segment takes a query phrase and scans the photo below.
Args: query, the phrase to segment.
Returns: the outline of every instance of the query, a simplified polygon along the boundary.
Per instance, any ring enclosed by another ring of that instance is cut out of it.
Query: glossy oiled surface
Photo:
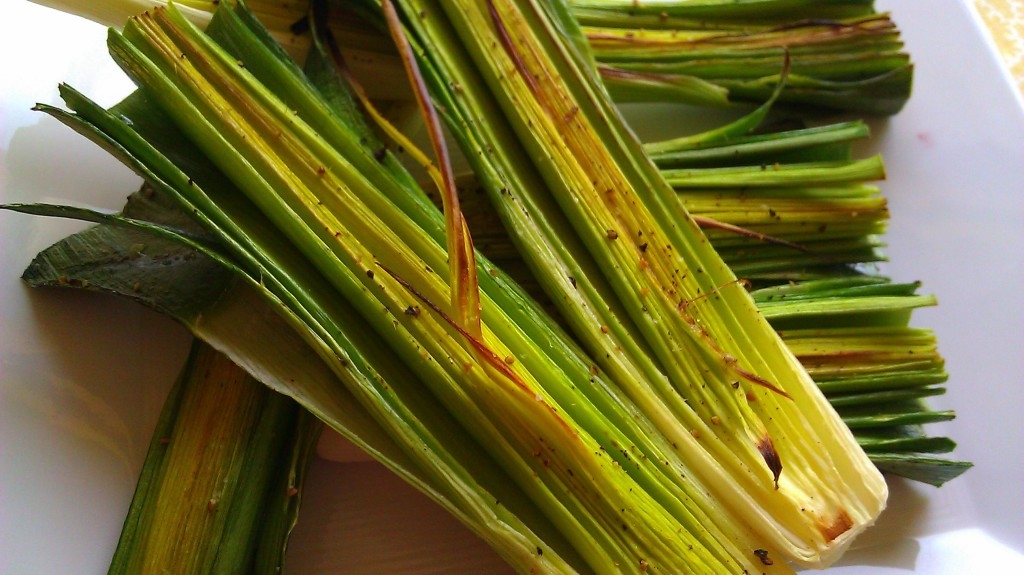
[[[897,117],[872,123],[874,137],[869,149],[880,151],[886,159],[888,178],[883,187],[892,209],[888,252],[892,260],[885,271],[898,280],[922,280],[923,291],[938,294],[939,308],[917,312],[914,324],[935,329],[951,375],[948,395],[931,401],[936,408],[956,408],[959,418],[950,424],[929,426],[932,432],[949,434],[961,443],[954,456],[976,462],[977,467],[940,490],[894,479],[889,510],[848,555],[826,573],[861,575],[1004,573],[1024,563],[1024,532],[1019,518],[1024,511],[1024,458],[1017,447],[1024,438],[1018,415],[1024,377],[1024,306],[1019,303],[1016,283],[1024,279],[1024,199],[1024,115],[1010,78],[970,5],[955,1],[877,1],[878,7],[893,12],[915,61],[915,91],[909,104]],[[401,533],[353,545],[328,543],[344,534],[341,509],[313,511],[324,522],[301,524],[293,544],[295,574],[368,572],[394,558],[397,549],[404,557],[414,548],[436,560],[428,564],[409,562],[403,574],[488,572],[463,569],[459,561],[476,562],[487,550],[471,545],[456,559],[445,551],[431,552],[435,539]],[[317,479],[307,495],[315,501],[337,501],[334,489],[348,491],[349,512],[356,517],[373,514],[367,529],[380,534],[381,526],[423,521],[423,511],[406,514],[400,505],[380,504],[378,486],[368,486],[351,470],[368,465],[338,442],[324,442],[322,454],[340,463],[321,462]]]
[[[925,291],[937,294],[941,307],[916,314],[916,324],[936,328],[951,376],[948,395],[932,400],[936,407],[957,409],[957,421],[932,428],[961,442],[955,456],[976,462],[977,467],[941,490],[894,481],[891,508],[833,573],[865,575],[919,573],[934,575],[1014,572],[1024,559],[1024,455],[1020,407],[1024,398],[1024,308],[1018,296],[1024,280],[1024,110],[967,0],[878,0],[899,22],[916,63],[915,94],[904,112],[889,120],[874,122],[872,147],[885,155],[889,176],[884,188],[892,206],[888,274],[900,280],[922,280]],[[0,213],[0,574],[104,574],[163,395],[179,369],[190,339],[175,325],[133,305],[97,295],[63,292],[31,292],[16,277],[36,252],[78,226],[52,220]],[[34,201],[71,202],[114,210],[137,184],[137,179],[82,139],[29,108],[36,101],[57,104],[56,83],[64,80],[108,105],[131,88],[105,55],[103,30],[20,1],[0,2],[0,202]],[[307,506],[291,549],[291,574],[377,573],[497,573],[500,566],[493,555],[425,501],[369,463],[343,463],[319,460],[307,491]]]

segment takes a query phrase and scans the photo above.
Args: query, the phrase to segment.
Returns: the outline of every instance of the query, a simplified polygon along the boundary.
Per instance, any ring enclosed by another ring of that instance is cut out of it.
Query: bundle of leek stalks
[[[204,34],[173,7],[142,14],[110,36],[111,52],[140,90],[109,111],[64,85],[61,91],[69,110],[42,109],[102,145],[148,182],[119,215],[53,206],[12,206],[26,212],[82,218],[101,224],[42,253],[25,275],[31,283],[85,286],[130,296],[173,316],[264,384],[286,395],[444,506],[521,572],[788,573],[794,564],[825,566],[882,512],[886,490],[878,467],[941,484],[966,467],[917,454],[952,449],[948,439],[920,437],[916,424],[952,416],[928,411],[919,402],[945,380],[932,334],[906,327],[910,309],[934,302],[911,286],[851,271],[850,265],[878,259],[876,237],[885,214],[874,189],[861,182],[880,176],[878,160],[850,161],[849,140],[864,133],[860,125],[747,137],[773,102],[720,131],[642,148],[629,132],[595,73],[583,35],[565,4],[454,2],[359,6],[365,17],[392,31],[424,112],[438,164],[425,163],[438,188],[427,194],[367,125],[361,113],[377,114],[342,72],[322,13],[307,19],[314,41],[303,73],[244,8],[219,8]],[[112,572],[148,572],[161,566],[139,544],[167,544],[151,532],[160,515],[202,503],[197,518],[222,534],[257,531],[234,555],[207,552],[200,573],[233,564],[270,572],[278,569],[316,424],[278,419],[280,441],[261,456],[290,462],[277,487],[255,490],[285,502],[272,525],[261,526],[251,510],[267,503],[244,503],[228,492],[195,497],[191,504],[155,504],[177,439],[155,441]],[[465,212],[497,215],[510,238],[491,240],[493,261],[472,248],[473,218],[464,216],[435,109],[441,112],[490,205]],[[169,420],[182,403],[168,400]],[[529,277],[544,291],[526,292]]]
[[[599,70],[614,97],[621,101],[683,101],[709,105],[721,101],[765,101],[776,87],[783,58],[790,57],[792,69],[780,98],[782,102],[861,113],[890,114],[900,111],[910,94],[913,73],[908,54],[903,51],[898,30],[888,15],[875,12],[872,1],[808,2],[771,1],[723,3],[677,1],[644,3],[630,0],[573,0],[572,5],[600,65]]]

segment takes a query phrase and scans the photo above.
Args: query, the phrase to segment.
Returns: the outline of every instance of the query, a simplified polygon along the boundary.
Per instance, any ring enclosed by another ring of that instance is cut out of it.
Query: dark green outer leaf
[[[954,461],[924,456],[900,454],[872,454],[871,459],[881,471],[939,487],[962,474],[972,467],[972,463],[960,461]]]
[[[69,287],[93,290],[127,297],[175,318],[201,339],[220,350],[272,388],[294,397],[331,422],[331,426],[397,471],[421,489],[427,489],[427,483],[415,466],[373,420],[315,353],[264,301],[255,291],[231,272],[202,254],[167,239],[153,236],[140,229],[114,225],[100,225],[71,236],[39,254],[26,273],[26,281],[33,286]],[[155,267],[162,274],[155,274],[152,266],[125,266],[122,255],[138,245],[148,246],[150,258],[157,260],[175,259],[181,265]],[[425,395],[418,403],[428,412],[433,402]],[[406,373],[393,380],[414,382],[416,377]],[[365,340],[372,345],[371,331],[365,330]],[[449,439],[456,443],[462,435],[455,432]],[[359,325],[358,316],[352,315],[353,325]]]
[[[292,431],[289,441],[292,450],[278,467],[279,475],[273,482],[279,489],[271,492],[269,500],[263,510],[263,525],[254,560],[254,575],[280,575],[283,571],[289,537],[298,520],[303,497],[303,486],[310,469],[310,464],[314,458],[323,423],[306,410],[302,409],[298,415],[298,420]]]

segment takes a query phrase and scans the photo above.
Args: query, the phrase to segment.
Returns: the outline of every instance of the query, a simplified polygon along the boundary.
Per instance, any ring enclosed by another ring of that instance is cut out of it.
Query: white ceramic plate
[[[936,328],[951,376],[948,395],[932,401],[936,407],[957,409],[957,421],[932,428],[961,442],[955,456],[977,463],[969,473],[941,489],[894,481],[892,503],[880,522],[831,573],[867,575],[916,572],[931,575],[1016,572],[1024,563],[1024,427],[1020,413],[1024,392],[1024,307],[1018,294],[1024,282],[1024,111],[971,9],[960,0],[879,0],[879,6],[893,11],[916,62],[916,91],[908,107],[895,118],[874,124],[875,145],[887,159],[892,217],[888,274],[900,280],[919,280],[942,301],[939,308],[917,313],[916,324]],[[92,294],[28,290],[17,277],[36,252],[79,227],[66,222],[0,213],[0,574],[101,574],[106,570],[162,398],[181,365],[190,338],[177,326],[132,304]],[[34,102],[57,103],[56,84],[64,80],[105,104],[112,104],[131,87],[106,57],[102,28],[31,4],[7,1],[0,8],[0,202],[55,201],[117,209],[137,180],[87,142],[29,108]],[[331,458],[318,461],[307,491],[307,504],[290,552],[291,573],[494,573],[503,571],[495,557],[419,496],[387,476],[375,465],[324,451]]]

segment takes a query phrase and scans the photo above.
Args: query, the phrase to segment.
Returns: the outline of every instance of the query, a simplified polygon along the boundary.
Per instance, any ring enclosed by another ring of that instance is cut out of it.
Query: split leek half
[[[821,565],[833,560],[856,534],[871,523],[884,506],[886,487],[845,427],[756,310],[742,286],[710,247],[671,189],[631,135],[578,50],[584,44],[559,4],[423,2],[405,7],[406,24],[443,80],[431,84],[446,113],[465,110],[455,125],[480,133],[465,154],[471,162],[503,153],[528,160],[543,179],[543,186],[520,186],[498,170],[491,195],[503,217],[523,216],[505,222],[513,234],[528,234],[558,218],[576,231],[574,240],[561,228],[550,233],[561,240],[536,244],[523,238],[516,242],[525,257],[543,259],[563,245],[585,246],[588,259],[574,253],[559,273],[548,268],[543,283],[557,305],[602,297],[602,305],[570,304],[560,307],[577,336],[632,400],[642,406],[691,471],[711,485],[716,496],[796,562]],[[543,275],[546,263],[531,263],[536,274]],[[553,197],[560,215],[553,214],[547,192]],[[453,87],[445,97],[439,86]],[[504,114],[505,128],[494,114]]]
[[[852,273],[841,265],[882,260],[878,235],[884,228],[885,200],[874,186],[855,186],[784,190],[740,188],[734,192],[720,188],[681,190],[687,209],[697,216],[716,249],[739,277],[755,280],[780,281]],[[860,121],[782,133],[751,136],[731,134],[724,140],[709,142],[705,135],[645,146],[662,168],[707,167],[716,163],[761,160],[762,166],[806,156],[815,159],[849,160],[849,139],[866,137],[867,129]],[[307,42],[301,37],[288,34],[286,25],[302,18],[303,6],[280,2],[255,1],[247,4],[258,17],[290,45]],[[646,22],[659,29],[684,27],[695,23],[673,15],[616,17],[618,8],[610,6],[601,15],[591,9],[574,9],[585,21],[596,26],[624,27]],[[370,44],[378,51],[392,51],[379,40],[380,32],[357,27],[341,15],[334,15],[329,23],[348,54],[357,46]],[[489,225],[475,229],[476,241],[504,266],[520,267],[517,257],[507,258],[488,250],[510,248],[505,239],[491,239],[496,226]],[[790,30],[786,22],[798,18],[777,3],[761,5],[757,20]],[[119,24],[123,21],[110,9],[119,3],[79,5],[56,3],[66,9],[86,10],[92,19]],[[753,22],[727,15],[716,27],[749,36]],[[193,17],[202,22],[208,21],[207,12],[215,8],[213,3],[189,2]],[[798,7],[804,19],[830,8],[817,5]],[[765,236],[799,244],[799,251],[778,243],[765,243]],[[130,3],[121,3],[124,14],[140,7]],[[799,27],[798,32],[817,38],[811,28]],[[380,83],[376,74],[370,92]],[[962,463],[953,462],[957,470],[966,469]],[[876,19],[882,16],[875,14],[859,18]],[[899,472],[906,473],[911,467],[903,465]],[[836,26],[836,21],[816,24]],[[364,51],[354,61],[363,62]],[[783,41],[772,33],[774,43]],[[713,219],[713,228],[704,224]]]
[[[814,368],[815,380],[820,386],[824,380],[829,389],[842,389],[839,395],[828,395],[830,403],[843,407],[871,405],[868,411],[869,416],[844,414],[844,422],[853,429],[859,443],[867,449],[871,460],[882,469],[917,480],[938,483],[948,480],[966,468],[953,462],[926,456],[921,452],[942,452],[952,449],[952,443],[944,438],[926,437],[904,424],[894,423],[895,417],[885,418],[893,409],[895,402],[917,397],[926,397],[940,390],[933,388],[904,389],[896,394],[883,386],[902,386],[913,374],[908,372],[905,377],[886,378],[883,355],[891,362],[910,345],[907,337],[890,342],[889,330],[857,330],[857,334],[849,334],[847,329],[831,328],[826,331],[806,329],[785,334],[783,339],[798,355],[804,364]],[[173,525],[189,526],[180,519],[224,525],[224,521],[212,522],[209,518],[232,512],[234,506],[218,505],[204,514],[177,514],[177,508],[169,508],[165,505],[157,511],[163,514],[148,521],[127,523],[112,573],[118,573],[124,566],[154,555],[153,549],[180,549],[179,544],[197,545],[187,552],[171,552],[171,563],[165,561],[164,566],[202,565],[196,558],[206,557],[215,558],[217,566],[231,573],[246,568],[249,559],[243,554],[226,554],[224,547],[244,547],[247,530],[239,530],[237,524],[232,522],[232,545],[223,545],[216,530],[206,537],[191,536],[145,537],[149,525],[162,526],[164,532]],[[120,288],[110,275],[101,272],[111,259],[119,260],[114,254],[94,254],[95,271],[89,271],[86,253],[64,251],[59,245],[39,256],[41,260],[49,261],[49,266],[34,265],[26,279],[36,285],[88,286],[95,290],[110,291],[143,300],[149,305],[161,308],[160,304],[142,297],[142,284],[153,282],[152,274],[114,270],[115,275],[128,273],[130,277]],[[928,349],[928,334],[913,335],[913,353],[920,362],[935,352]],[[269,550],[278,549],[279,556],[266,567],[269,573],[280,561],[280,551],[284,544],[285,531],[260,548]],[[204,474],[175,471],[176,466],[169,464],[163,473],[200,480]],[[235,480],[247,492],[251,491],[259,480],[247,474]],[[192,490],[190,504],[201,506],[208,505],[209,498]],[[160,432],[151,454],[166,451],[166,434]],[[467,206],[470,217],[485,218],[486,208],[477,205]],[[145,217],[144,210],[137,214],[131,208],[140,205],[137,194],[124,214],[131,217]],[[157,504],[160,499],[155,495],[150,497],[137,497],[133,505]],[[758,138],[754,143],[732,143],[741,147],[754,147],[763,151],[765,138]],[[881,384],[853,383],[859,374],[861,379],[868,368],[871,373],[868,378]],[[932,377],[926,382],[920,378],[922,385],[936,382],[935,375],[941,373],[941,363],[932,367]],[[716,153],[700,153],[695,161],[706,165]],[[491,221],[472,229],[492,232],[497,228]],[[913,414],[920,422],[927,413],[901,413],[902,422]],[[282,490],[278,498],[293,502],[297,497]],[[202,423],[190,417],[179,425],[192,427]],[[741,155],[729,151],[718,155],[734,160]],[[774,202],[773,206],[786,220],[791,216]],[[237,432],[237,439],[248,441],[249,433]],[[892,345],[891,352],[876,351],[881,345]],[[126,252],[139,243],[133,240],[122,250]],[[250,447],[264,451],[271,445],[254,445]],[[500,251],[508,251],[506,239],[501,241]],[[144,546],[134,543],[144,537],[150,544]],[[60,244],[78,245],[75,237]],[[864,130],[836,130],[862,135]],[[814,204],[810,197],[796,205]],[[167,481],[165,489],[175,489],[173,482]],[[132,285],[131,291],[124,294],[124,285]],[[815,261],[812,255],[803,254],[805,260]],[[503,260],[500,264],[515,266],[514,262]],[[818,150],[811,150],[814,157],[822,155]],[[779,147],[779,143],[770,142],[769,148]],[[221,361],[219,374],[227,368]],[[677,156],[676,164],[682,162],[684,156]],[[220,385],[215,377],[210,385]],[[147,462],[147,468],[160,463]],[[793,144],[787,143],[781,147],[792,148]],[[722,243],[713,239],[717,249]],[[860,391],[868,386],[874,391]],[[765,251],[753,249],[752,254]],[[147,514],[143,507],[138,513]],[[807,136],[801,135],[797,139],[803,140]],[[202,568],[197,568],[199,572],[208,572]],[[724,201],[720,196],[716,204]],[[293,504],[288,510],[295,512]],[[188,504],[179,507],[184,511]],[[757,200],[756,193],[750,200]],[[172,278],[161,281],[176,281]],[[478,246],[480,237],[476,234]]]
[[[599,370],[491,268],[480,269],[479,321],[474,319],[475,286],[465,289],[466,268],[455,268],[451,285],[443,271],[449,264],[442,221],[423,196],[383,169],[372,153],[334,121],[307,86],[289,76],[293,71],[247,36],[246,26],[222,10],[235,53],[229,55],[170,8],[139,16],[111,39],[111,51],[141,89],[233,183],[188,176],[142,140],[137,126],[99,109],[67,88],[62,92],[75,114],[51,112],[98,140],[151,179],[161,193],[171,194],[217,238],[219,249],[171,231],[148,230],[173,236],[238,271],[251,288],[273,303],[411,458],[442,488],[450,507],[521,571],[565,571],[577,553],[584,571],[650,570],[668,572],[788,572],[787,566],[750,525],[717,502],[698,478],[665,473],[664,458],[646,456],[675,449],[667,439],[647,432],[645,415],[607,384]],[[468,477],[469,469],[439,455],[445,448],[395,398],[392,383],[361,362],[326,290],[354,304],[360,316],[479,443],[572,549],[562,555],[537,538],[499,498],[458,490],[452,479]],[[266,90],[249,72],[259,75],[282,73],[293,83],[279,86],[287,104]],[[245,196],[224,195],[235,186]],[[125,226],[141,225],[121,218]]]

